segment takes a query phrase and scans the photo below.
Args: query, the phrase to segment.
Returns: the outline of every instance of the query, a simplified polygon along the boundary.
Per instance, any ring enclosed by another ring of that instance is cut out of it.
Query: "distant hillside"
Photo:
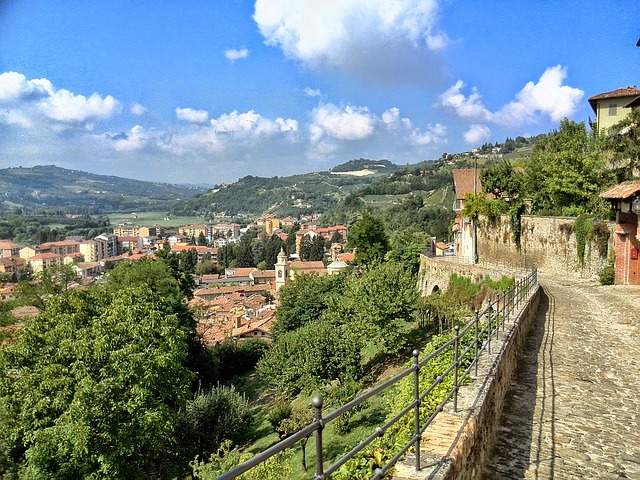
[[[295,216],[314,213],[324,214],[326,222],[347,223],[362,210],[362,201],[369,209],[381,211],[402,202],[403,197],[409,195],[420,196],[430,208],[440,203],[442,209],[451,210],[452,194],[452,169],[457,168],[470,168],[475,164],[479,167],[504,158],[517,158],[529,151],[538,137],[527,139],[518,136],[516,140],[508,139],[502,144],[486,144],[479,148],[475,157],[469,152],[454,154],[444,154],[441,159],[404,166],[394,164],[388,160],[353,159],[324,172],[316,172],[288,177],[274,177],[270,178],[247,176],[232,184],[215,186],[212,190],[176,204],[169,212],[174,215],[203,215],[209,219],[216,215],[256,217],[266,213]]]
[[[211,216],[215,213],[224,213],[230,216],[245,215],[258,216],[264,213],[274,213],[284,216],[289,215],[294,216],[313,213],[321,213],[336,204],[354,190],[372,183],[389,175],[400,167],[386,160],[367,160],[362,159],[350,161],[335,168],[330,172],[317,172],[287,177],[273,177],[269,178],[250,176],[244,177],[232,184],[218,186],[208,192],[200,194],[189,200],[181,202],[171,209],[171,215],[204,215]],[[364,175],[356,174],[366,168],[370,170],[370,174]],[[337,168],[339,172],[354,172],[354,174],[335,174]]]
[[[360,172],[361,171],[375,171],[391,173],[399,168],[401,168],[387,160],[372,160],[360,158],[361,159],[355,159],[339,165],[329,170],[334,173]]]
[[[18,167],[14,168],[0,169],[0,211],[20,209],[25,211],[61,209],[69,213],[85,213],[98,214],[103,213],[160,210],[167,211],[175,202],[192,197],[205,189],[128,179],[112,176],[97,175],[76,170],[70,170],[50,165],[28,168]]]

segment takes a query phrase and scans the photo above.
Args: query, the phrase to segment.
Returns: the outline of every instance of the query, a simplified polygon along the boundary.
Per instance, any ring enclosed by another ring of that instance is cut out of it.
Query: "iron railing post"
[[[413,357],[414,375],[414,400],[415,404],[414,413],[414,434],[416,439],[415,442],[415,468],[417,472],[421,469],[420,446],[421,437],[420,430],[420,399],[419,376],[420,367],[419,364],[419,352],[416,348],[412,353]]]
[[[315,438],[316,442],[315,449],[315,453],[316,471],[315,480],[324,480],[324,466],[322,436],[322,431],[324,426],[322,420],[322,412],[323,400],[321,396],[317,396],[312,399],[312,405],[314,409],[314,418],[315,422],[318,422],[319,426],[315,433]]]
[[[458,375],[459,353],[459,332],[460,328],[457,324],[454,328],[455,333],[454,348],[454,395],[453,399],[454,405],[454,412],[457,412],[457,400],[459,387],[458,386]]]
[[[477,308],[475,312],[474,323],[474,335],[475,351],[474,355],[475,355],[475,376],[477,379],[478,375],[479,349],[479,338],[478,331],[479,315],[479,311]]]
[[[499,338],[500,314],[500,307],[499,296],[496,300],[495,305],[496,305],[495,312],[495,330],[496,340],[500,339]]]
[[[492,330],[491,332],[492,324],[491,326],[492,320],[492,305],[490,300],[486,311],[487,313],[487,326],[488,330],[487,341],[487,349],[489,356],[491,353],[491,346]]]

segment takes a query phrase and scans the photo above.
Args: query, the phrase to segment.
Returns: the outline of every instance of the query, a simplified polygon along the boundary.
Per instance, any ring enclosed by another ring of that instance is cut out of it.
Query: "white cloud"
[[[244,59],[248,57],[249,53],[248,49],[244,48],[239,50],[235,49],[229,49],[225,50],[224,54],[227,59],[233,62],[240,59]]]
[[[313,122],[310,128],[310,138],[313,143],[317,142],[325,135],[341,140],[361,140],[370,136],[374,131],[375,117],[369,113],[365,107],[356,107],[348,106],[341,109],[331,103],[317,107],[311,113]]]
[[[309,97],[317,97],[321,96],[321,91],[317,89],[312,89],[308,87],[304,89],[304,91],[305,95]]]
[[[476,88],[472,88],[471,94],[465,96],[462,92],[466,84],[459,80],[439,97],[441,105],[453,109],[459,117],[486,122],[490,122],[503,126],[519,126],[538,122],[543,117],[549,117],[552,121],[557,122],[574,114],[578,110],[584,91],[562,84],[567,76],[567,69],[558,65],[546,69],[536,84],[531,80],[515,96],[514,100],[503,106],[500,110],[492,112],[483,104],[482,99]]]
[[[11,109],[0,109],[0,123],[3,123],[7,125],[13,125],[21,127],[25,129],[32,127],[33,123],[28,116],[18,111]]]
[[[177,119],[186,121],[190,123],[198,124],[202,124],[207,122],[209,118],[209,113],[205,110],[197,110],[190,108],[182,108],[178,107],[176,110],[176,115]]]
[[[298,129],[298,122],[294,119],[288,119],[278,118],[275,120],[270,120],[261,116],[252,110],[245,113],[239,113],[235,110],[229,114],[224,114],[217,118],[210,121],[214,133],[221,134],[234,134],[247,135],[252,134],[269,136],[278,133],[296,132]]]
[[[146,133],[143,127],[139,125],[135,125],[127,135],[120,135],[116,137],[114,148],[118,151],[132,151],[139,150],[146,145]]]
[[[422,146],[437,144],[447,144],[446,132],[447,134],[446,127],[439,123],[433,125],[428,124],[426,132],[422,132],[418,129],[415,129],[411,134],[410,139],[415,145]]]
[[[130,108],[130,112],[134,115],[141,116],[145,114],[147,110],[144,106],[136,102],[135,102],[131,104]]]
[[[0,102],[7,103],[23,100],[35,99],[52,94],[52,87],[50,82],[45,79],[41,79],[27,80],[25,76],[16,72],[5,72],[0,75]]]
[[[107,119],[112,117],[121,111],[121,107],[118,101],[114,99],[111,95],[106,96],[104,99],[97,94],[93,94],[88,98],[82,95],[77,95],[67,90],[62,89],[55,92],[41,102],[41,108],[45,115],[54,120],[66,123],[81,123],[97,119]]]
[[[440,101],[443,106],[451,108],[455,111],[457,115],[463,118],[483,119],[487,120],[491,116],[491,112],[485,108],[481,100],[481,96],[475,87],[472,88],[472,92],[468,97],[463,94],[462,90],[466,85],[459,79],[455,84],[443,93],[440,97]]]
[[[84,124],[101,119],[109,119],[121,112],[121,104],[110,95],[103,98],[96,93],[87,98],[83,95],[78,95],[65,89],[55,90],[50,81],[44,78],[40,79],[27,80],[24,75],[14,72],[6,72],[0,75],[0,103],[10,104],[14,106],[10,115],[6,114],[2,116],[5,122],[27,128],[33,125],[37,120],[44,121],[51,120],[65,124]]]
[[[486,142],[490,139],[491,135],[491,131],[486,125],[476,124],[472,124],[469,128],[464,134],[464,139],[467,144],[474,145],[478,145]]]
[[[381,117],[382,120],[388,129],[396,129],[402,127],[407,128],[411,128],[412,126],[410,119],[406,118],[400,118],[400,110],[396,107],[392,107],[384,112]]]
[[[584,95],[584,91],[562,84],[567,76],[567,69],[559,65],[547,68],[537,83],[528,82],[522,90],[516,94],[516,100],[511,102],[501,109],[498,115],[503,124],[507,124],[523,115],[531,116],[537,112],[548,115],[555,122],[560,122],[563,118],[572,116],[577,110]]]
[[[449,41],[446,35],[440,32],[437,26],[440,0],[359,0],[318,2],[307,0],[256,0],[254,18],[266,44],[280,48],[287,57],[300,61],[315,68],[325,66],[337,67],[367,77],[374,73],[382,77],[392,74],[399,78],[401,72],[408,76],[415,70],[426,66],[433,68],[433,53],[438,53],[448,45]]]

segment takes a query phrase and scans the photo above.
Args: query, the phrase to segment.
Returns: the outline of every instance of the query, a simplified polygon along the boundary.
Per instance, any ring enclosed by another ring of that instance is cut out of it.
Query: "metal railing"
[[[385,435],[388,429],[409,413],[413,412],[413,435],[383,466],[375,470],[372,480],[380,480],[411,448],[415,446],[415,469],[421,470],[420,444],[422,435],[448,402],[452,401],[454,412],[458,409],[458,392],[460,387],[471,375],[478,376],[478,360],[481,352],[492,353],[492,341],[499,338],[499,333],[505,330],[505,324],[533,294],[537,285],[537,272],[534,268],[528,275],[517,280],[511,288],[495,296],[483,311],[476,311],[471,321],[461,327],[455,325],[452,338],[424,358],[419,360],[419,351],[413,350],[413,365],[362,394],[353,400],[323,416],[323,399],[319,396],[313,398],[314,420],[309,425],[229,471],[219,476],[216,480],[231,480],[275,455],[293,446],[303,439],[315,433],[315,480],[324,480],[377,439]],[[375,428],[370,435],[329,466],[325,466],[322,434],[327,425],[335,419],[412,374],[414,399],[392,418],[382,425]],[[420,391],[420,369],[450,349],[453,354],[453,361],[424,390]],[[449,376],[453,376],[453,385],[425,422],[421,421],[420,407],[437,386],[443,383]]]

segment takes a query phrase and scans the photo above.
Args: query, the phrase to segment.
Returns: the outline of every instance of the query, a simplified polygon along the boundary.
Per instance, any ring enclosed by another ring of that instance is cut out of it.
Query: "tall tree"
[[[414,276],[401,264],[390,261],[385,263],[373,263],[360,272],[358,277],[352,278],[346,283],[340,295],[329,296],[327,300],[328,306],[323,315],[323,319],[328,319],[335,325],[346,324],[347,328],[365,343],[376,343],[384,346],[384,350],[390,353],[395,353],[404,346],[403,330],[406,323],[414,321],[418,294]]]
[[[596,148],[594,138],[588,135],[584,124],[565,119],[561,122],[559,130],[536,144],[526,165],[527,181],[526,190],[533,200],[535,210],[550,210],[560,213],[571,214],[593,212],[601,205],[597,195],[612,181],[612,177],[604,168],[603,156],[600,149]]]
[[[324,259],[324,249],[325,243],[324,238],[320,235],[316,235],[312,240],[308,259],[312,261],[320,261]]]
[[[52,297],[44,312],[26,325],[11,349],[0,349],[0,419],[4,427],[0,430],[1,456],[22,470],[26,478],[170,478],[184,474],[184,460],[174,453],[178,451],[175,435],[179,407],[187,400],[192,373],[184,366],[187,356],[185,333],[166,301],[147,286],[125,288],[112,295],[94,289],[75,291],[66,297]]]
[[[357,263],[368,263],[382,260],[387,252],[390,248],[389,240],[385,228],[384,221],[365,212],[355,225],[351,228],[348,238],[348,247],[355,249],[355,258]]]
[[[632,110],[628,116],[610,129],[608,135],[601,134],[603,146],[611,152],[611,159],[618,181],[629,180],[640,175],[640,110],[636,108]]]

